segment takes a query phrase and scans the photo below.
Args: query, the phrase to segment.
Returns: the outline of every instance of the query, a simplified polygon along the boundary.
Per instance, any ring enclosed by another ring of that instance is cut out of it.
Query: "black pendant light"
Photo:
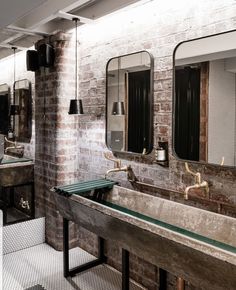
[[[121,115],[125,115],[124,102],[122,101],[120,101],[120,94],[119,90],[120,84],[120,57],[118,57],[118,94],[117,101],[115,102],[113,102],[112,111],[112,115],[121,116]]]
[[[12,48],[14,52],[14,67],[13,72],[14,70],[13,81],[13,103],[10,107],[10,112],[8,113],[12,116],[17,115],[19,115],[20,112],[19,105],[16,105],[15,102],[15,62],[16,64],[15,55],[17,47],[12,47]]]
[[[77,73],[78,60],[77,51],[77,30],[79,18],[75,18],[71,19],[75,22],[75,26],[76,30],[75,33],[76,33],[75,40],[75,98],[70,100],[70,105],[68,114],[83,114],[83,110],[82,101],[81,99],[78,99],[78,90]]]

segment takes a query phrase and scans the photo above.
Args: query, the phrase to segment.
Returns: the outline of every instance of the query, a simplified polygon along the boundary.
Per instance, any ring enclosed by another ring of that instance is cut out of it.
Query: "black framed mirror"
[[[153,57],[146,51],[142,51],[116,57],[109,60],[106,67],[106,143],[108,148],[114,152],[124,152],[140,154],[147,154],[151,152],[153,147]]]
[[[173,101],[174,105],[173,112],[173,148],[177,158],[192,161],[234,167],[236,166],[236,31],[228,32],[192,40],[180,43],[176,48],[174,54],[174,84]]]
[[[13,88],[14,93],[13,100],[14,105],[18,108],[18,112],[13,117],[13,128],[15,139],[19,142],[29,143],[32,135],[32,104],[31,85],[30,81],[26,79],[22,79],[24,80],[19,80],[14,83]]]
[[[10,90],[9,86],[5,83],[0,85],[0,134],[7,135],[9,128],[9,115],[10,97]]]

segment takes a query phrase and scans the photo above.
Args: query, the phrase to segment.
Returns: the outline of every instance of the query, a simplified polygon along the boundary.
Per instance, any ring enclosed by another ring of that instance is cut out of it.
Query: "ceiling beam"
[[[9,49],[13,49],[11,48],[16,47],[16,49],[20,50],[24,51],[22,50],[27,50],[30,48],[26,47],[25,47],[14,45],[9,44],[5,43],[0,43],[0,47],[8,48]]]
[[[77,0],[79,1],[71,0],[49,0],[43,4],[39,7],[35,9],[29,14],[22,18],[14,24],[15,26],[24,28],[29,29],[27,28],[33,29],[38,27],[54,19],[55,19],[55,14],[59,11],[67,12],[73,9],[83,5],[90,2],[90,0]]]
[[[23,36],[25,35],[21,33],[18,33],[6,39],[2,42],[0,43],[9,44],[14,41]]]
[[[1,9],[0,26],[1,28],[5,27],[28,13],[31,13],[32,10],[35,9],[47,1],[45,0],[20,0],[22,1],[9,0],[3,1],[5,0],[1,1]]]
[[[78,18],[80,23],[88,24],[89,23],[93,22],[93,20],[91,20],[91,19],[76,15],[62,11],[58,11],[55,15],[56,17],[60,17],[68,20],[73,20],[73,18]]]
[[[32,35],[47,36],[50,34],[48,33],[43,31],[39,31],[32,29],[27,29],[19,27],[12,25],[10,25],[5,28],[5,29],[11,31],[20,32],[26,35]]]

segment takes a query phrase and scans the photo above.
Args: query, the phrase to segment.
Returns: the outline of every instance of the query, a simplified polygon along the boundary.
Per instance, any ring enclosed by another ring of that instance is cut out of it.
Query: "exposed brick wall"
[[[149,51],[154,57],[154,147],[160,140],[169,142],[170,162],[169,168],[164,168],[150,162],[148,158],[134,158],[120,153],[123,165],[130,164],[139,180],[164,188],[177,190],[181,193],[186,186],[194,182],[192,177],[186,174],[183,163],[173,156],[171,145],[172,141],[172,78],[173,54],[175,46],[180,42],[186,40],[229,30],[236,28],[235,19],[236,6],[234,1],[195,1],[183,3],[185,1],[166,1],[164,5],[157,1],[152,1],[139,7],[109,16],[97,21],[94,25],[81,27],[79,31],[80,46],[79,50],[80,56],[79,76],[80,80],[80,94],[85,106],[84,110],[90,115],[80,118],[78,135],[79,143],[79,166],[78,176],[81,180],[100,177],[114,165],[110,162],[105,160],[103,154],[107,149],[105,143],[105,69],[107,61],[113,57],[145,49]],[[208,180],[211,185],[211,193],[210,200],[206,199],[204,192],[197,191],[190,198],[188,204],[236,217],[236,171],[211,165],[206,165],[191,164],[192,168],[201,172],[204,179]],[[157,269],[139,258],[131,256],[131,276],[144,285],[149,289],[155,289],[158,282]],[[106,246],[110,264],[120,269],[120,252],[117,246],[108,242]],[[181,194],[167,192],[164,196],[160,192],[159,195],[180,202],[184,202]],[[111,176],[125,186],[130,187],[123,172]],[[175,276],[168,275],[169,289],[175,289]],[[80,245],[86,249],[88,241],[92,244],[92,238],[80,240]],[[196,289],[192,286],[188,285],[187,289]]]
[[[171,142],[172,124],[172,59],[175,46],[182,41],[236,28],[234,11],[236,7],[234,1],[213,1],[208,0],[189,3],[185,6],[180,3],[168,7],[168,0],[165,7],[156,1],[152,1],[139,7],[109,16],[97,21],[93,26],[82,26],[79,33],[80,45],[79,51],[80,57],[79,75],[80,85],[80,96],[83,100],[87,116],[80,118],[78,135],[79,143],[79,177],[83,179],[88,177],[103,176],[106,170],[111,168],[112,164],[103,158],[103,152],[107,149],[105,143],[105,117],[104,113],[105,103],[105,69],[107,61],[112,57],[133,52],[146,48],[154,57],[155,72],[154,77],[154,143],[156,147],[158,139],[169,140],[170,165],[168,169],[160,167],[145,160],[127,156],[122,160],[123,164],[131,164],[140,180],[146,179],[155,185],[170,189],[182,191],[188,184],[193,182],[192,177],[185,173],[184,164],[173,156]],[[209,180],[211,184],[212,199],[220,195],[225,202],[236,204],[235,194],[236,190],[235,177],[236,171],[211,165],[204,166],[196,164],[190,164],[194,169],[200,171],[205,179]],[[111,176],[126,184],[125,174],[121,173]],[[138,17],[143,14],[143,18]]]
[[[62,250],[62,219],[57,210],[53,196],[49,189],[54,186],[69,183],[76,178],[78,162],[77,161],[77,119],[73,116],[68,116],[69,99],[74,99],[74,51],[70,35],[66,35],[60,32],[46,40],[54,46],[56,55],[55,64],[53,68],[40,69],[35,75],[36,80],[35,115],[36,139],[35,164],[36,216],[46,216],[46,238],[47,242],[58,250]],[[72,241],[76,239],[74,227],[72,227],[72,233],[71,237]],[[36,44],[40,45],[43,41]]]
[[[151,1],[141,6],[105,17],[90,25],[79,27],[79,93],[84,105],[85,115],[80,117],[67,116],[69,100],[74,95],[74,63],[73,42],[63,34],[58,34],[50,39],[56,49],[56,64],[54,68],[47,70],[45,79],[42,71],[36,74],[36,151],[35,170],[37,215],[46,215],[47,241],[57,249],[61,249],[61,218],[57,211],[52,195],[48,190],[52,186],[72,182],[77,179],[85,180],[104,176],[105,172],[113,166],[111,162],[104,159],[103,154],[107,149],[105,143],[105,70],[107,61],[113,57],[145,49],[152,53],[155,62],[154,85],[154,146],[159,141],[169,141],[170,164],[169,168],[164,168],[152,163],[152,155],[145,157],[135,158],[125,154],[121,155],[123,165],[130,164],[139,180],[167,189],[177,190],[181,193],[153,191],[143,187],[144,191],[180,202],[185,202],[181,194],[186,186],[193,183],[193,178],[184,172],[184,164],[173,156],[171,145],[172,141],[172,78],[173,52],[176,45],[182,41],[236,28],[235,16],[236,6],[235,1],[220,1],[198,0],[183,4],[184,1],[165,1],[165,5],[157,1]],[[210,194],[210,199],[206,199],[204,193],[199,191],[190,196],[188,204],[236,217],[236,170],[210,165],[191,164],[192,168],[201,172],[204,179],[208,180],[211,185]],[[131,276],[151,290],[157,288],[158,282],[158,269],[137,257],[131,255]],[[91,252],[96,254],[96,246],[94,235],[82,229],[78,229],[79,245]],[[109,263],[120,270],[120,250],[118,246],[108,241],[105,245]],[[127,181],[124,173],[119,173],[111,176],[125,187],[132,187]],[[168,274],[168,289],[175,289],[175,276]],[[46,119],[43,118],[43,95],[44,87],[46,96]],[[72,241],[76,242],[76,226],[71,225]],[[187,289],[198,289],[188,284]]]

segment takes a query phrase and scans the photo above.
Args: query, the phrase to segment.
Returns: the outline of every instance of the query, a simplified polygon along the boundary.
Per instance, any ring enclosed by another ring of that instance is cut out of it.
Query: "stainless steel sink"
[[[138,255],[148,261],[198,286],[198,289],[233,290],[236,284],[236,219],[203,210],[182,204],[156,197],[136,191],[123,188],[115,185],[113,189],[105,197],[99,200],[93,200],[92,196],[82,194],[78,195],[74,194],[68,197],[56,194],[58,208],[62,216],[79,224],[91,231],[104,238],[116,241],[123,248]]]

